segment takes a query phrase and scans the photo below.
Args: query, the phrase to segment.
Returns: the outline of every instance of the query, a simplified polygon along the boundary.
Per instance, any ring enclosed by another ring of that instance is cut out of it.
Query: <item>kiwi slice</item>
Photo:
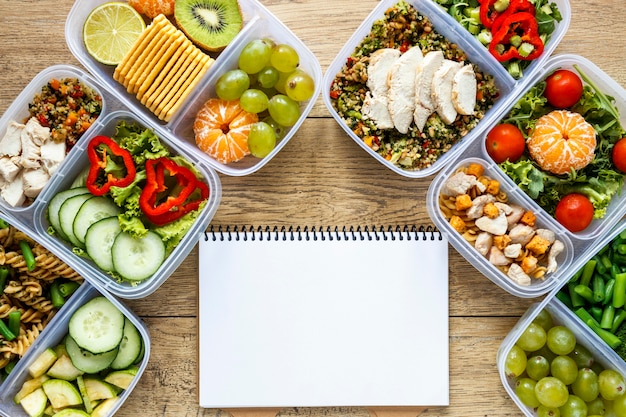
[[[240,8],[237,0],[176,0],[175,5],[175,20],[183,32],[195,43],[200,47],[208,51],[220,51],[232,41],[242,28],[243,20]]]

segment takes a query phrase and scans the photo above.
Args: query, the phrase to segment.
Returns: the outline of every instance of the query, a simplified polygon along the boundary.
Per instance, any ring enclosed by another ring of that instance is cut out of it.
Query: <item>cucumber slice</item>
[[[127,318],[125,318],[124,333],[121,343],[120,342],[118,353],[115,359],[111,364],[110,368],[117,370],[123,369],[128,367],[135,363],[141,352],[142,346],[142,341],[140,333],[131,321]]]
[[[121,341],[123,336],[125,316],[110,300],[103,296],[99,296],[90,300],[77,309],[73,314],[69,321],[69,334],[81,349],[97,354],[107,352],[117,348]]]
[[[117,356],[118,350],[114,349],[110,351],[98,354],[94,354],[84,350],[79,347],[74,339],[68,336],[66,339],[66,347],[69,356],[74,366],[78,369],[89,374],[94,374],[99,372],[108,368],[115,358]]]
[[[143,238],[134,238],[126,232],[122,232],[118,234],[111,249],[115,271],[123,278],[130,281],[141,281],[147,279],[157,271],[165,259],[165,246],[159,235],[153,231],[149,231]]]
[[[82,194],[90,194],[86,187],[78,187],[76,188],[72,188],[65,190],[59,192],[53,196],[47,208],[47,215],[49,223],[58,235],[64,240],[68,240],[67,236],[63,233],[60,222],[59,215],[60,207],[68,198]]]
[[[43,391],[44,391],[54,409],[59,409],[84,403],[77,388],[73,384],[68,381],[59,379],[50,379],[42,384]]]
[[[138,373],[139,367],[133,366],[126,369],[121,370],[117,370],[110,373],[104,378],[104,381],[116,386],[120,388],[125,390],[129,388],[132,382]]]
[[[119,207],[114,202],[108,198],[103,196],[95,196],[94,198],[90,198],[81,205],[77,213],[73,223],[73,233],[79,243],[85,245],[85,236],[89,227],[97,221],[101,219],[113,216],[117,216],[121,211]]]
[[[70,243],[74,246],[84,248],[84,246],[76,237],[73,232],[73,226],[74,220],[83,203],[88,200],[95,197],[90,193],[86,194],[81,194],[70,197],[61,204],[59,211],[59,220],[62,232],[64,233]]]
[[[121,227],[117,216],[100,219],[89,227],[85,236],[85,247],[88,255],[96,264],[100,268],[105,271],[114,271],[113,259],[112,257],[111,248],[117,235],[121,232]]]

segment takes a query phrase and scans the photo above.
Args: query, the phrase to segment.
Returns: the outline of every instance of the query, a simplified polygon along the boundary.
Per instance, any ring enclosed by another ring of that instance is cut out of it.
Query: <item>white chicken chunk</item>
[[[14,207],[19,206],[23,204],[25,200],[25,195],[23,189],[22,173],[20,172],[12,181],[2,184],[2,187],[0,189],[0,195],[6,202],[8,204]]]
[[[531,279],[529,275],[525,273],[520,265],[514,263],[510,265],[508,270],[507,275],[510,279],[519,285],[526,286],[531,285]]]
[[[487,216],[479,217],[481,218],[476,219],[475,224],[480,230],[490,233],[497,236],[506,234],[507,228],[508,225],[504,213],[500,212],[498,216],[492,219]]]
[[[492,246],[489,252],[489,262],[494,265],[497,266],[505,266],[510,264],[511,263],[511,259],[507,258],[502,251],[495,246]]]
[[[41,126],[35,118],[30,118],[27,123],[21,134],[21,147],[22,145],[21,162],[23,167],[35,169],[40,166],[39,161],[41,156],[40,149],[43,144],[50,136],[50,129],[46,127]]]
[[[388,100],[386,96],[379,96],[375,97],[370,94],[370,92],[367,92],[362,106],[362,116],[373,121],[377,129],[391,129],[395,127],[388,108]]]
[[[428,52],[416,69],[416,78],[415,82],[416,92],[415,98],[416,102],[414,114],[414,121],[418,129],[422,131],[429,116],[433,113],[435,106],[432,96],[432,81],[434,74],[444,61],[444,56],[442,51],[437,50]]]
[[[417,46],[409,49],[401,55],[399,59],[392,65],[389,71],[388,86],[388,101],[389,111],[395,127],[401,134],[406,134],[410,126],[413,122],[413,115],[415,108],[415,72],[418,66],[423,61],[423,55],[421,49]]]
[[[8,124],[6,133],[5,134],[0,141],[0,156],[16,156],[20,155],[21,151],[21,134],[25,127],[25,125],[12,120]]]
[[[9,182],[14,180],[19,173],[21,169],[21,167],[15,164],[14,159],[7,156],[0,157],[0,176],[5,182]]]
[[[66,141],[56,142],[50,138],[40,147],[40,154],[41,158],[40,163],[49,176],[52,176],[66,156]]]
[[[452,97],[452,87],[454,76],[458,70],[462,67],[462,63],[446,59],[437,70],[433,76],[432,83],[432,94],[435,105],[435,110],[445,124],[452,124],[455,120],[457,116],[457,112],[453,104]]]
[[[458,172],[453,175],[446,181],[442,187],[441,194],[445,196],[457,196],[462,194],[466,194],[472,187],[476,186],[481,193],[486,190],[486,186],[477,180],[475,176],[469,175],[462,172]]]
[[[472,219],[476,219],[482,216],[484,207],[486,204],[495,202],[495,196],[489,194],[485,194],[472,199],[472,206],[468,209],[466,214],[468,218]]]
[[[482,232],[477,235],[476,241],[475,239],[474,245],[476,249],[481,255],[486,256],[492,246],[493,242],[493,237],[490,233]]]
[[[368,78],[366,84],[370,91],[366,95],[362,108],[362,113],[364,117],[372,120],[378,129],[390,129],[394,127],[393,121],[389,112],[388,103],[388,81],[389,71],[392,65],[397,61],[401,54],[399,50],[391,48],[384,48],[378,50],[371,55],[367,70]]]
[[[551,273],[556,271],[558,264],[556,258],[565,248],[564,244],[559,240],[555,240],[551,246],[550,250],[548,254],[548,260],[547,273]]]
[[[504,250],[504,253],[506,257],[514,259],[521,255],[522,249],[522,245],[518,243],[514,244],[511,244],[506,246]]]
[[[473,115],[476,103],[476,99],[477,87],[476,78],[472,64],[465,65],[454,74],[451,93],[452,102],[455,109],[460,115]]]
[[[554,231],[547,229],[539,228],[537,229],[536,230],[536,234],[547,241],[551,244],[553,244],[554,243],[556,239],[556,235]]]
[[[532,238],[535,234],[535,229],[530,226],[522,224],[516,224],[509,232],[509,236],[511,239],[511,243],[519,243],[525,246]]]
[[[49,174],[42,168],[40,167],[36,169],[27,169],[23,170],[22,174],[23,180],[23,188],[25,196],[33,198],[37,197],[50,178]]]

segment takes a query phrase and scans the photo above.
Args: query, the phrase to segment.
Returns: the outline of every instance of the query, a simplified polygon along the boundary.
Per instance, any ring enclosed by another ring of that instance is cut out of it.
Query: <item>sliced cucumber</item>
[[[68,238],[62,230],[59,217],[60,206],[69,198],[81,194],[89,194],[87,187],[78,187],[76,188],[72,188],[65,190],[59,192],[53,196],[47,208],[47,215],[49,223],[56,232],[62,239],[67,240]]]
[[[77,240],[84,245],[86,232],[90,226],[100,219],[116,216],[121,212],[120,208],[111,200],[109,198],[102,196],[96,196],[93,198],[89,199],[83,203],[77,213],[73,223],[73,233]]]
[[[139,370],[139,368],[135,366],[132,366],[126,369],[117,370],[110,373],[105,376],[104,381],[116,386],[120,388],[125,390],[129,388],[132,382],[136,376]]]
[[[112,258],[111,248],[117,235],[121,232],[121,227],[117,216],[98,220],[88,228],[85,237],[85,247],[88,255],[96,264],[100,268],[105,271],[114,271],[113,259]]]
[[[92,353],[101,353],[108,352],[117,348],[123,338],[125,315],[109,300],[103,296],[99,296],[90,300],[77,309],[69,320],[69,336],[71,336],[81,349],[86,350]],[[66,347],[69,355],[69,348],[66,343]]]
[[[123,278],[130,281],[141,281],[148,278],[156,272],[165,259],[165,246],[160,236],[153,231],[149,231],[143,238],[135,238],[126,232],[122,232],[118,234],[111,249],[115,271]]]
[[[90,193],[86,194],[80,194],[67,198],[61,205],[59,211],[59,220],[62,232],[64,233],[70,243],[78,247],[84,247],[82,243],[77,239],[73,232],[73,226],[74,220],[83,203],[88,200],[95,197]]]
[[[136,362],[142,350],[142,339],[138,330],[128,318],[125,318],[124,333],[122,340],[120,344],[118,353],[115,359],[111,364],[110,368],[117,370],[127,368]]]
[[[94,354],[85,350],[81,349],[73,338],[68,336],[66,339],[66,347],[69,356],[74,366],[78,369],[89,374],[94,374],[99,372],[108,368],[115,358],[118,352],[117,348],[110,351],[98,354]]]

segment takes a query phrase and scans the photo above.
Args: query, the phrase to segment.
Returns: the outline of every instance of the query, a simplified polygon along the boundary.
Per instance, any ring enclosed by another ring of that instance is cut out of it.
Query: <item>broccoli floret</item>
[[[617,354],[623,359],[626,360],[626,323],[623,323],[623,324],[619,326],[615,334],[622,342],[619,346],[614,349]]]

